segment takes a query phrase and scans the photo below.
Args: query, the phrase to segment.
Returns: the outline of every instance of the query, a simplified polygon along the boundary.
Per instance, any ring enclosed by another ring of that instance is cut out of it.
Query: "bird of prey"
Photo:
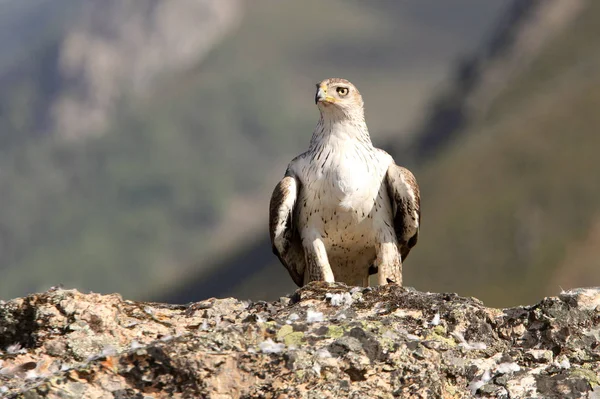
[[[364,117],[363,99],[354,85],[345,79],[331,78],[318,83],[315,101],[320,112],[320,118],[313,133],[308,150],[291,161],[283,178],[275,188],[270,201],[269,228],[273,250],[298,286],[302,286],[312,281],[341,282],[351,285],[369,286],[369,274],[378,273],[378,284],[395,283],[402,286],[402,264],[411,249],[417,242],[420,223],[420,193],[415,177],[408,169],[396,165],[392,157],[384,151],[373,146]]]

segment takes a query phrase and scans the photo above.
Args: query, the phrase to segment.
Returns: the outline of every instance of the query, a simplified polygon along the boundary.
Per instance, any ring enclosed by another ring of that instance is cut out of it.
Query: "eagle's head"
[[[361,95],[355,86],[347,80],[339,78],[330,78],[324,80],[317,84],[317,91],[315,97],[315,101],[324,119],[330,119],[357,118],[362,119],[364,116],[364,104]]]

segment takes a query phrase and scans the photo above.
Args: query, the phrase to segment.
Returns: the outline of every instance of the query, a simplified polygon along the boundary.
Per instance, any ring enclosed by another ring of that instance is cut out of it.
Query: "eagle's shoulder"
[[[286,170],[285,176],[293,176],[299,179],[302,175],[304,170],[308,165],[310,161],[309,152],[307,151],[292,159],[288,166]]]
[[[392,156],[384,150],[379,148],[375,148],[375,154],[377,162],[377,164],[381,167],[386,169],[395,164],[395,162]]]
[[[410,190],[416,198],[414,199],[418,202],[420,202],[420,192],[418,184],[416,179],[413,173],[408,169],[404,167],[397,165],[394,162],[393,166],[396,170],[395,172],[400,176],[403,183],[407,185],[410,189]]]

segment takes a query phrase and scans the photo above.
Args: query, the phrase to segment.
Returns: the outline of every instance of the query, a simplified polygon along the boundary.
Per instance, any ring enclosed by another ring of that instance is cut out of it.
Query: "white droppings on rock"
[[[291,324],[299,319],[300,317],[299,315],[295,313],[291,313],[286,321],[287,324]]]
[[[0,386],[0,393],[6,393],[8,391],[8,387],[4,386]]]
[[[473,395],[475,395],[478,389],[479,389],[484,385],[491,380],[491,376],[490,372],[487,368],[483,373],[480,378],[475,380],[470,383],[468,387],[472,394]]]
[[[421,340],[421,337],[418,336],[413,334],[408,333],[407,335],[406,333],[406,338],[408,338],[410,340],[417,341]]]
[[[143,346],[142,344],[135,340],[134,339],[131,343],[131,349],[134,350],[144,347]]]
[[[321,366],[318,362],[314,362],[312,369],[318,377],[320,374],[321,370]]]
[[[548,362],[552,361],[553,355],[551,351],[550,350],[540,349],[532,349],[525,352],[535,360],[539,362]]]
[[[241,301],[242,308],[245,309],[249,308],[251,304],[251,301],[249,300],[245,300]]]
[[[572,367],[571,366],[570,362],[568,358],[565,358],[565,359],[560,362],[559,361],[559,366],[564,369],[568,369]]]
[[[267,339],[259,344],[259,347],[262,353],[268,353],[266,354],[275,353],[279,353],[283,351],[285,347],[285,344],[281,343],[276,343],[270,338]]]
[[[486,383],[490,381],[491,380],[491,376],[490,371],[486,369],[483,374],[481,378],[482,381]]]
[[[460,343],[466,343],[466,340],[463,335],[460,331],[454,331],[449,334],[452,336]]]
[[[467,350],[483,350],[487,349],[487,345],[483,342],[467,342],[463,334],[459,331],[455,331],[450,334],[459,342],[459,347],[463,348]]]
[[[18,354],[22,349],[21,345],[22,344],[16,343],[6,347],[6,352],[9,354]]]
[[[440,320],[441,318],[439,313],[436,313],[430,323],[432,326],[436,326],[440,324]]]
[[[360,292],[362,293],[363,287],[357,287],[359,286],[351,288],[350,293],[350,294],[354,294]]]
[[[28,370],[26,373],[24,378],[27,380],[30,380],[42,377],[35,369],[31,370]]]
[[[209,328],[208,322],[205,318],[202,323],[200,327],[201,331],[207,331]]]
[[[329,299],[332,306],[351,306],[354,301],[350,293],[346,292],[342,293],[327,293],[326,295],[326,299]]]
[[[459,344],[459,346],[467,350],[483,350],[487,349],[487,345],[483,342],[470,342],[472,343],[466,342],[464,342]]]
[[[60,371],[65,371],[70,370],[73,366],[70,364],[66,363],[62,363],[61,368],[60,366]]]
[[[307,312],[306,319],[307,323],[320,322],[324,321],[323,313],[321,312],[314,311],[309,309]]]
[[[91,362],[96,360],[103,356],[102,355],[101,353],[99,354],[95,353],[97,354],[90,354],[86,359],[87,362]]]
[[[571,365],[569,360],[566,356],[562,355],[564,356],[560,356],[555,360],[554,365],[562,369],[570,369],[571,367]]]
[[[110,345],[107,345],[103,348],[102,352],[102,356],[114,356],[117,354],[117,350],[114,346]]]
[[[516,372],[520,370],[520,366],[517,363],[513,362],[506,362],[499,364],[496,368],[496,372],[502,374],[506,374]]]
[[[483,381],[479,380],[475,380],[468,385],[468,389],[470,390],[472,395],[475,395],[478,389],[479,389],[485,384]]]
[[[331,358],[332,356],[330,352],[325,348],[322,348],[317,351],[317,357],[321,358],[322,359]]]

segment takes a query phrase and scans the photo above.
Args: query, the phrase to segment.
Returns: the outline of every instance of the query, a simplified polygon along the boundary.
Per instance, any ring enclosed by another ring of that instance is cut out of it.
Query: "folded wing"
[[[420,204],[420,194],[418,185],[414,176],[408,169],[393,164],[389,166],[386,177],[386,181],[387,191],[392,205],[394,229],[396,233],[402,262],[404,262],[412,247],[416,245],[418,238],[421,219]]]
[[[295,208],[296,202],[300,188],[300,183],[293,176],[285,176],[277,185],[274,190],[270,201],[269,218],[269,228],[273,251],[278,257],[289,273],[295,283],[299,286],[303,285],[305,265],[305,257],[297,227],[295,217]]]

